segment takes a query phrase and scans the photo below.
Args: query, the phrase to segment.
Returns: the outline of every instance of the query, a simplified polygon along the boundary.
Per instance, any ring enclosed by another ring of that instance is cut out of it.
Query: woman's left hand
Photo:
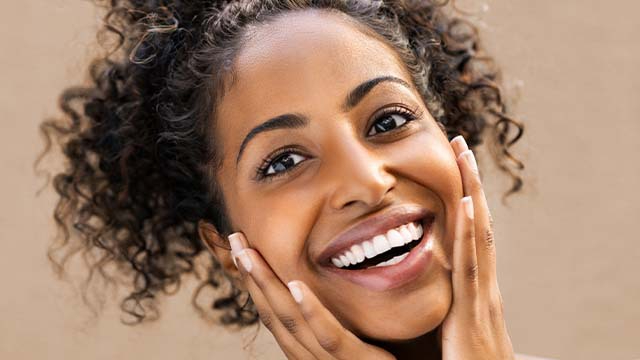
[[[498,286],[496,270],[496,257],[493,228],[493,224],[479,175],[475,158],[462,136],[457,136],[451,142],[461,174],[465,196],[460,202],[457,216],[454,241],[452,278],[453,286],[453,299],[451,307],[439,330],[442,340],[441,344],[443,359],[514,359],[514,353],[511,341],[506,328],[503,311],[503,302]]]

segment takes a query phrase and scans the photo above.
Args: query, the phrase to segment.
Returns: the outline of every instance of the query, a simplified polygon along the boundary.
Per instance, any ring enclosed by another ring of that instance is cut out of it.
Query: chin
[[[423,292],[413,293],[412,299],[408,299],[399,306],[388,306],[385,311],[371,311],[368,316],[360,321],[356,321],[358,330],[353,332],[359,337],[388,342],[401,342],[417,338],[436,329],[444,320],[449,311],[452,299],[450,288],[449,291]]]

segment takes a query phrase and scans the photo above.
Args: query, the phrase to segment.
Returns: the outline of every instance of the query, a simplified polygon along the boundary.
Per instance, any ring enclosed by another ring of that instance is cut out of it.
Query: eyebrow
[[[305,115],[298,113],[287,113],[272,118],[262,123],[250,130],[243,140],[240,147],[236,160],[236,168],[244,151],[250,140],[259,134],[265,132],[280,129],[306,127],[310,121]],[[388,82],[397,83],[406,87],[412,89],[411,85],[404,80],[394,76],[382,76],[370,79],[362,83],[352,90],[346,97],[341,107],[342,112],[347,112],[354,108],[375,86],[381,83]]]

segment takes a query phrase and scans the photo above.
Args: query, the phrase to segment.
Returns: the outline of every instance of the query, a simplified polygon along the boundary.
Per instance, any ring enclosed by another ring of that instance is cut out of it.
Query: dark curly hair
[[[154,300],[158,293],[180,288],[182,274],[197,274],[195,260],[202,253],[208,263],[206,276],[192,296],[193,304],[201,311],[223,311],[215,319],[223,324],[244,326],[258,322],[258,316],[250,297],[235,287],[218,262],[204,247],[198,237],[197,222],[202,219],[212,223],[225,238],[231,231],[223,197],[219,187],[212,179],[221,162],[207,130],[216,122],[215,105],[224,92],[223,80],[232,70],[230,65],[242,45],[247,25],[268,23],[284,12],[314,8],[340,12],[351,17],[360,28],[391,44],[405,63],[427,107],[450,139],[461,133],[472,149],[486,142],[496,163],[514,182],[503,198],[521,189],[523,182],[519,173],[525,166],[508,150],[523,134],[523,124],[509,117],[499,86],[500,72],[493,60],[481,50],[475,25],[447,10],[446,1],[412,0],[190,0],[97,0],[96,4],[107,12],[97,40],[103,45],[115,38],[115,45],[89,64],[90,85],[70,87],[61,92],[59,104],[64,116],[44,120],[40,128],[46,142],[44,150],[35,163],[35,168],[56,142],[64,152],[66,168],[54,176],[53,185],[59,196],[54,217],[60,231],[47,253],[57,273],[64,274],[64,265],[71,256],[79,253],[90,259],[87,283],[96,273],[111,280],[107,265],[114,264],[133,289],[119,304],[130,325],[154,318],[157,313]],[[217,291],[208,310],[196,301],[203,289],[210,287]]]

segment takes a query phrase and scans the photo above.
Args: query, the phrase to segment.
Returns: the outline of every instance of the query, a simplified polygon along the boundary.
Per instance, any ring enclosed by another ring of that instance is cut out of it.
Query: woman
[[[491,220],[473,151],[486,137],[500,167],[514,178],[513,193],[522,183],[512,167],[523,168],[507,149],[522,135],[522,125],[508,118],[496,84],[497,70],[479,49],[474,28],[466,22],[447,16],[443,4],[421,1],[253,0],[159,4],[149,1],[110,1],[106,29],[120,36],[117,50],[91,64],[93,87],[68,89],[63,95],[63,106],[73,123],[47,122],[42,126],[47,135],[60,137],[70,166],[54,180],[61,198],[54,216],[65,231],[70,223],[81,233],[86,251],[100,250],[103,257],[92,267],[101,271],[111,261],[132,272],[134,290],[121,306],[140,322],[154,306],[143,301],[179,282],[179,275],[193,271],[194,257],[206,248],[214,256],[207,284],[216,287],[229,280],[233,292],[214,301],[214,307],[227,311],[220,319],[225,324],[249,325],[261,318],[288,358],[513,359],[513,351],[504,320],[496,273]],[[68,234],[61,245],[52,247],[51,255],[71,253]],[[513,139],[507,138],[512,125],[519,131]],[[74,109],[75,102],[83,106],[83,113]]]

